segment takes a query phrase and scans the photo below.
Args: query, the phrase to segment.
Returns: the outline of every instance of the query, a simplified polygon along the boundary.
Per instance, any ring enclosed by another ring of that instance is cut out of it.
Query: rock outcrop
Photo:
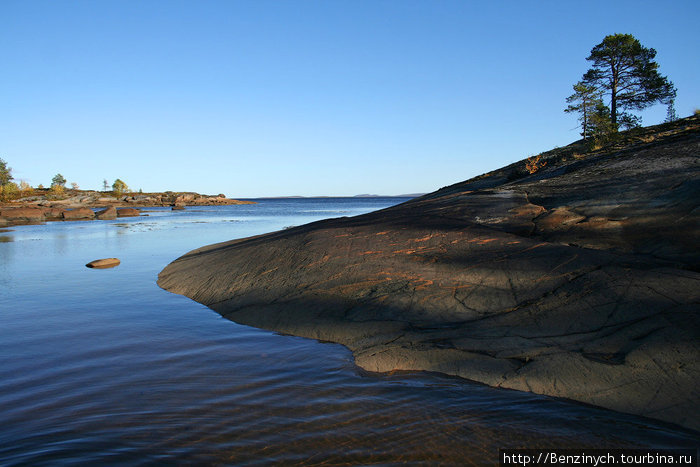
[[[64,218],[63,212],[64,214],[65,209],[61,208],[42,208],[44,215],[45,220],[63,220]]]
[[[64,220],[89,220],[95,218],[95,213],[92,209],[88,208],[74,208],[76,209],[66,210],[62,212]]]
[[[492,385],[567,398],[700,429],[700,234],[700,120],[694,118],[625,135],[617,147],[585,153],[581,142],[542,155],[549,164],[537,173],[522,176],[524,161],[391,208],[357,217],[327,220],[264,235],[212,245],[192,251],[167,266],[159,275],[158,285],[206,305],[236,322],[296,335],[341,343],[352,350],[358,365],[371,371],[424,370],[443,372]]]
[[[99,220],[113,220],[117,218],[117,209],[113,206],[111,206],[107,208],[96,212],[96,218]]]
[[[135,208],[120,208],[116,210],[117,217],[136,217],[140,216],[140,210]]]
[[[140,193],[114,197],[104,196],[103,192],[72,190],[67,190],[67,197],[60,199],[56,199],[56,195],[47,190],[36,190],[44,194],[26,197],[0,205],[0,211],[5,211],[9,214],[1,219],[0,224],[10,225],[62,220],[84,220],[92,218],[102,220],[113,220],[114,209],[121,206],[127,206],[133,209],[137,207],[158,207],[175,206],[177,210],[186,206],[227,205],[256,204],[252,201],[244,201],[226,198],[225,195],[211,196],[194,193],[176,193],[172,192],[144,194]],[[94,216],[90,217],[86,209],[101,209]],[[123,211],[131,212],[130,216],[135,216],[134,211]],[[83,212],[83,218],[77,214]],[[21,211],[28,208],[32,211]],[[66,218],[63,213],[68,213]]]
[[[45,221],[44,211],[40,208],[21,207],[17,208],[0,208],[0,217],[6,219],[10,224],[15,223],[33,223]]]

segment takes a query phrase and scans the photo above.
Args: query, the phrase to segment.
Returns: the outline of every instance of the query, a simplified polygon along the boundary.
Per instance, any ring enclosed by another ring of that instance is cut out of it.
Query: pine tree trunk
[[[617,101],[616,96],[617,92],[618,78],[618,71],[616,68],[614,63],[612,63],[611,66],[612,81],[611,92],[611,108],[610,110],[611,114],[611,118],[612,128],[615,133],[617,130],[617,113],[616,109]]]

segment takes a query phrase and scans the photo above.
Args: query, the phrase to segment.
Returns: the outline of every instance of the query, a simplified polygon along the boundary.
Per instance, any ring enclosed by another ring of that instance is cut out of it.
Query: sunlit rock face
[[[512,176],[517,164],[385,210],[361,216],[323,221],[256,237],[207,246],[188,253],[166,267],[159,276],[159,286],[202,303],[237,322],[296,335],[342,343],[353,351],[357,364],[371,371],[428,370],[451,374],[497,386],[569,398],[621,411],[643,415],[699,430],[700,344],[700,260],[699,255],[700,143],[698,118],[689,118],[672,127],[651,128],[604,151],[582,153],[580,142],[545,154],[546,167],[533,174]]]

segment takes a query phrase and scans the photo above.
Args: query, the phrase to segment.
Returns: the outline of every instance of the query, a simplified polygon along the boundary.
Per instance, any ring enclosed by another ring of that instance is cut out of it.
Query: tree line
[[[573,85],[574,93],[566,99],[569,104],[565,111],[578,113],[584,140],[593,137],[596,141],[603,142],[610,139],[621,129],[630,129],[641,125],[641,119],[630,112],[644,109],[656,103],[667,104],[667,121],[677,120],[674,105],[677,91],[672,82],[658,72],[658,64],[654,60],[657,52],[652,48],[646,48],[631,34],[616,34],[606,36],[601,43],[595,46],[587,58],[592,64],[591,68],[585,72],[581,80]],[[604,104],[604,96],[610,105]]]
[[[34,189],[27,182],[22,180],[19,184],[15,183],[12,174],[12,168],[8,166],[6,161],[0,158],[0,200],[5,201],[34,194]],[[52,178],[49,190],[50,194],[61,195],[65,192],[67,180],[62,174],[58,173]],[[116,179],[111,186],[111,192],[118,196],[130,192],[128,185],[120,179]],[[104,192],[108,192],[110,187],[106,179],[103,182]],[[78,190],[80,185],[74,182],[71,185],[71,189]],[[38,190],[45,190],[44,185],[40,184],[37,187]]]

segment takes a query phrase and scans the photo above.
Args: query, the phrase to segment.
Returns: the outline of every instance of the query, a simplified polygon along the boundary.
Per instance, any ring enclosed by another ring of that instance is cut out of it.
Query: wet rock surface
[[[331,219],[260,236],[208,246],[190,252],[167,266],[159,275],[158,285],[204,304],[236,322],[295,335],[342,343],[353,351],[357,364],[370,371],[427,370],[455,375],[495,386],[563,397],[700,429],[700,275],[699,271],[700,124],[691,117],[664,134],[661,126],[620,147],[576,157],[576,145],[546,154],[550,162],[542,171],[512,181],[511,166],[384,210],[352,218]]]
[[[86,264],[86,267],[91,268],[101,269],[112,268],[120,265],[120,260],[117,258],[106,258],[102,259],[94,260]]]

